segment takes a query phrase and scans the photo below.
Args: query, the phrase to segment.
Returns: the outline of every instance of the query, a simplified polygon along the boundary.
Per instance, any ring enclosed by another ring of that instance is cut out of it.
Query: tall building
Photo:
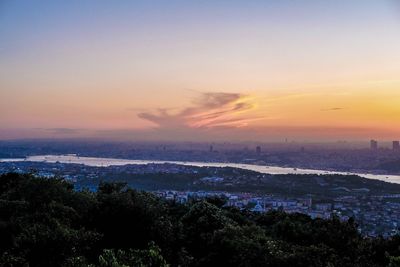
[[[213,145],[210,145],[209,150],[209,152],[213,152]]]
[[[378,148],[378,141],[376,140],[371,140],[370,142],[370,146],[371,150],[377,150]]]
[[[256,150],[257,155],[260,155],[261,153],[261,148],[262,147],[258,146],[257,145]]]
[[[392,145],[393,149],[393,150],[398,151],[400,151],[400,142],[398,141],[393,141],[393,147]]]

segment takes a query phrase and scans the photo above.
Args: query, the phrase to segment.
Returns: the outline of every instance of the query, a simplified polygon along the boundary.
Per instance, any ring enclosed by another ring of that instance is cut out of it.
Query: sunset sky
[[[395,0],[252,1],[36,1],[4,0],[0,2],[0,139],[31,138],[70,138],[87,137],[129,140],[233,140],[278,141],[287,138],[294,140],[337,140],[400,139],[400,2]]]

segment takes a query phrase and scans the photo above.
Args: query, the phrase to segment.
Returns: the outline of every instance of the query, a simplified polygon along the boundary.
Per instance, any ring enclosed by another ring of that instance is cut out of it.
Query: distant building
[[[307,199],[303,199],[300,201],[301,203],[309,208],[313,207],[312,206],[312,198],[305,198]]]
[[[262,204],[258,202],[252,210],[251,208],[251,211],[256,212],[265,212],[265,208],[261,205]]]
[[[373,150],[377,150],[378,148],[378,141],[376,140],[371,140],[370,143],[370,149]]]
[[[260,155],[261,153],[261,148],[262,147],[258,146],[257,145],[256,150],[257,155]]]
[[[332,207],[333,206],[329,203],[319,203],[321,204],[316,204],[315,206],[316,210],[321,211],[330,211]]]
[[[213,152],[213,145],[210,145],[209,150],[209,152]]]
[[[398,141],[393,141],[393,150],[398,151],[400,151],[400,142]]]

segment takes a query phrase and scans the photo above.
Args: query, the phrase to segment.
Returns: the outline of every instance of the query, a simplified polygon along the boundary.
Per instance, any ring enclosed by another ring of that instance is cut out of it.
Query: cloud
[[[334,108],[322,109],[320,110],[322,111],[339,111],[345,109],[341,107],[332,107]]]
[[[165,109],[159,109],[154,112],[142,112],[138,114],[139,118],[152,122],[159,128],[164,129],[192,129],[205,128],[207,129],[221,126],[228,127],[242,127],[249,121],[254,120],[254,118],[249,118],[242,113],[244,113],[254,108],[254,105],[249,97],[245,95],[236,93],[209,93],[201,93],[198,97],[192,100],[192,105],[177,112],[173,113],[169,110]]]

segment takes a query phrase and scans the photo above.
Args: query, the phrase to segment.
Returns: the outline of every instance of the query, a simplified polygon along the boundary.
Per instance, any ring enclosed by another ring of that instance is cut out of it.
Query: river
[[[23,161],[55,163],[57,162],[64,163],[83,164],[89,166],[102,167],[115,166],[119,166],[131,164],[139,165],[148,164],[162,164],[166,163],[190,166],[205,167],[229,167],[255,171],[260,173],[273,174],[329,174],[352,175],[357,175],[365,178],[400,184],[400,175],[386,175],[366,173],[343,172],[335,171],[318,170],[312,169],[293,168],[273,166],[258,165],[235,163],[224,163],[202,162],[171,161],[155,160],[141,160],[121,159],[111,158],[89,157],[82,157],[72,154],[67,155],[43,155],[31,156],[24,158],[0,159],[0,162],[19,162]]]

